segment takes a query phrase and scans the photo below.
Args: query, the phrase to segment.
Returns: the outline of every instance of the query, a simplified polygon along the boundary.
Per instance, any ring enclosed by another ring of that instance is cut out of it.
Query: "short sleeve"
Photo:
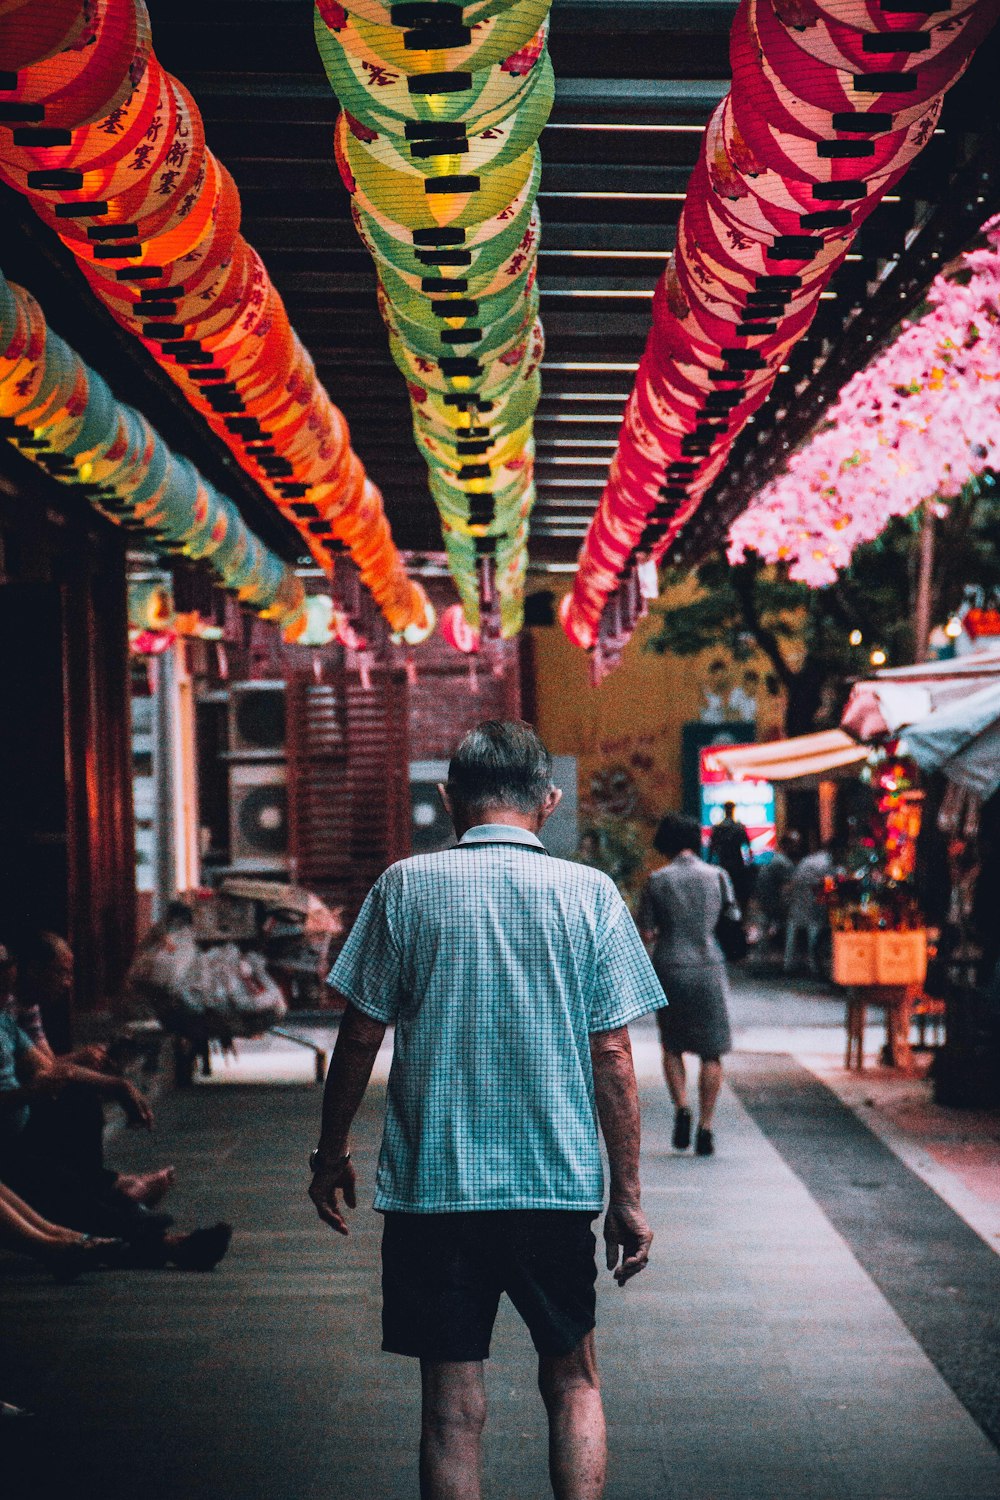
[[[5,1048],[15,1067],[32,1050],[34,1045],[31,1039],[10,1015],[5,1013],[0,1013],[0,1029],[4,1033]]]
[[[599,946],[589,1013],[589,1029],[591,1033],[616,1029],[654,1010],[663,1008],[667,1001],[634,922],[623,902],[619,902]]]
[[[359,1010],[371,1018],[388,1024],[395,1021],[402,1001],[402,955],[390,918],[391,897],[384,875],[370,891],[347,940],[328,978],[328,983],[340,992]]]

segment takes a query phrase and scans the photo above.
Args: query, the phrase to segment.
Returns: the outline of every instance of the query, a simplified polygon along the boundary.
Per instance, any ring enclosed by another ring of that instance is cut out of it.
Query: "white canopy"
[[[841,721],[842,726],[858,739],[869,740],[898,733],[905,726],[917,723],[954,703],[968,702],[969,694],[993,681],[1000,682],[1000,651],[992,649],[950,659],[879,671],[870,679],[854,684]]]
[[[820,781],[851,773],[867,759],[867,749],[841,730],[836,729],[748,746],[718,749],[712,752],[712,760],[733,779],[757,778],[802,786],[815,785]]]
[[[985,800],[1000,787],[1000,679],[964,696],[960,701],[952,702],[906,729],[899,748],[927,771],[941,769],[949,779]]]

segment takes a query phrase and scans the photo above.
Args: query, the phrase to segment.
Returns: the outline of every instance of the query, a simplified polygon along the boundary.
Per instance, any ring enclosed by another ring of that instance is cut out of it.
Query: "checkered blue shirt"
[[[590,1033],[615,1029],[664,1004],[663,992],[628,911],[610,878],[592,868],[550,857],[533,833],[510,826],[480,825],[468,831],[456,848],[397,862],[375,883],[330,976],[330,983],[367,1016],[396,1026],[382,1146],[376,1181],[375,1209],[420,1212],[525,1209],[601,1210],[604,1194],[589,1043]]]

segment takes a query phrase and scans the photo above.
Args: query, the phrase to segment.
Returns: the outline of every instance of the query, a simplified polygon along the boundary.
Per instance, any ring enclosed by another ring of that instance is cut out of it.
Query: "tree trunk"
[[[791,736],[809,733],[815,729],[817,716],[821,706],[828,674],[820,664],[807,657],[802,667],[786,684],[786,701],[785,724],[786,733]]]

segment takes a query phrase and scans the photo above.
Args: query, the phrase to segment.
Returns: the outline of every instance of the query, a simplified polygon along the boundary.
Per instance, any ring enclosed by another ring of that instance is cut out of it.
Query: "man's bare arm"
[[[309,1191],[320,1218],[343,1235],[349,1232],[337,1199],[338,1190],[342,1192],[345,1204],[352,1209],[356,1206],[355,1175],[351,1162],[342,1160],[348,1149],[349,1131],[365,1093],[386,1028],[385,1024],[371,1019],[347,1002],[340,1025],[324,1093],[318,1164]]]
[[[610,1200],[604,1228],[608,1266],[621,1286],[647,1264],[652,1233],[642,1212],[639,1170],[641,1128],[638,1095],[628,1029],[622,1028],[591,1034],[590,1041],[597,1111],[608,1154],[610,1170]]]

